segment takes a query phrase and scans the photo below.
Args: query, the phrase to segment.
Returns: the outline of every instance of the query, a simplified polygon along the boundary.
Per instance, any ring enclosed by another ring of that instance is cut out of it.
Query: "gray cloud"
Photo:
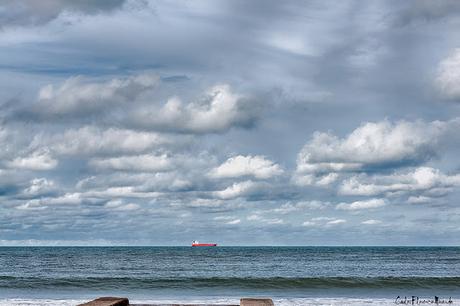
[[[96,1],[85,0],[81,1],[63,0],[44,0],[39,2],[22,0],[18,1],[12,0],[2,0],[0,3],[0,26],[24,26],[42,24],[50,21],[58,17],[62,13],[68,11],[73,11],[88,14],[92,14],[110,11],[121,6],[126,0],[108,0]]]
[[[76,77],[68,79],[61,85],[57,88],[50,84],[40,89],[38,96],[38,101],[32,106],[31,111],[46,119],[67,117],[86,116],[102,111],[107,111],[123,103],[131,102],[145,91],[150,90],[155,87],[158,81],[158,77],[153,75],[146,74],[125,78],[127,79],[114,79],[110,81],[102,83],[83,82],[80,77]]]
[[[417,24],[427,22],[431,22],[451,17],[456,18],[458,17],[458,13],[460,13],[460,6],[458,2],[454,0],[440,1],[421,0],[418,1],[407,3],[407,7],[403,8],[400,15],[396,19],[396,24],[404,26],[405,25]]]
[[[156,95],[142,95],[147,93],[158,86],[159,77],[151,74],[140,74],[124,78],[117,78],[103,82],[84,80],[80,77],[71,77],[56,88],[52,83],[40,88],[36,102],[30,105],[25,104],[13,113],[11,117],[17,117],[26,120],[33,119],[59,122],[65,120],[85,122],[90,123],[97,119],[105,125],[120,126],[133,129],[150,130],[162,132],[199,134],[225,132],[234,127],[243,127],[248,128],[254,125],[259,116],[260,105],[257,101],[243,95],[233,92],[229,85],[216,85],[206,90],[204,94],[195,101],[185,103],[177,96],[168,97],[164,104],[158,101]],[[67,137],[71,137],[70,133],[78,133],[88,141],[90,135],[82,135],[92,133],[87,129],[81,128],[78,132],[67,131]],[[104,132],[113,134],[126,134],[134,132],[111,129]]]

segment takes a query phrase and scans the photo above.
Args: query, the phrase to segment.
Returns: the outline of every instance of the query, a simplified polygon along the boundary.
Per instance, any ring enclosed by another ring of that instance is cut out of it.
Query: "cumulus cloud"
[[[345,210],[355,210],[370,209],[382,207],[386,205],[387,204],[385,200],[383,199],[371,199],[369,200],[357,201],[350,203],[339,203],[336,207],[336,209]]]
[[[315,174],[302,173],[301,171],[297,171],[293,177],[293,181],[296,185],[301,186],[315,185],[316,186],[327,186],[335,182],[336,182],[339,177],[339,173],[331,173],[323,174],[313,173]]]
[[[305,210],[320,210],[324,209],[330,205],[330,203],[316,200],[312,200],[314,201],[308,201],[290,202],[283,204],[279,207],[273,209],[273,212],[283,214]]]
[[[231,89],[229,85],[217,85],[208,90],[202,99],[198,101],[185,104],[177,97],[170,98],[161,108],[153,107],[145,107],[134,111],[131,115],[131,125],[138,127],[148,129],[187,133],[217,133],[225,131],[234,126],[249,126],[253,124],[257,116],[254,103],[249,103],[248,98],[235,93]]]
[[[98,169],[115,170],[126,171],[144,171],[148,172],[165,171],[171,170],[173,166],[173,162],[169,156],[165,154],[161,155],[147,154],[142,155],[128,156],[115,157],[111,158],[94,158],[88,161],[89,166],[94,167]]]
[[[194,198],[196,199],[192,199],[189,203],[182,203],[178,204],[181,206],[185,206],[193,208],[208,208],[212,209],[219,208],[222,206],[224,206],[224,202],[222,200],[216,199],[212,199]],[[173,206],[175,205],[173,202]]]
[[[104,206],[106,208],[111,210],[112,211],[123,211],[121,212],[134,211],[140,209],[140,207],[138,204],[134,203],[125,203],[121,200],[110,200],[112,201],[108,201]]]
[[[455,49],[450,55],[439,64],[438,73],[436,80],[436,84],[437,84],[442,94],[446,97],[450,99],[456,100],[460,100],[460,49]]]
[[[113,187],[134,186],[140,191],[160,191],[165,192],[167,191],[176,192],[188,190],[192,188],[194,184],[188,177],[188,173],[173,171],[167,172],[156,172],[152,173],[138,172],[129,172],[103,173],[84,178],[77,182],[76,187],[80,190],[86,190],[102,188],[109,186]]]
[[[11,168],[17,169],[34,170],[40,171],[41,170],[50,170],[55,168],[58,164],[58,160],[54,159],[50,154],[49,150],[44,149],[40,150],[34,152],[27,156],[23,157],[17,157],[11,161],[7,162],[7,166]]]
[[[52,83],[40,89],[38,96],[38,101],[32,107],[31,112],[45,118],[54,117],[59,118],[65,116],[71,117],[88,115],[92,115],[105,109],[113,107],[122,103],[131,102],[144,92],[153,89],[157,84],[159,79],[156,75],[146,74],[142,74],[120,79],[115,79],[105,82],[91,82],[81,77],[74,77],[67,79],[61,86],[55,87]]]
[[[240,197],[249,195],[255,192],[260,190],[263,186],[259,183],[254,182],[250,180],[249,180],[247,181],[246,181],[235,183],[228,187],[222,190],[216,191],[214,193],[215,196],[221,199],[232,199]]]
[[[46,178],[35,178],[30,181],[30,185],[22,192],[23,195],[29,197],[34,197],[46,195],[53,193],[57,191],[57,187],[55,182]]]
[[[92,190],[85,191],[78,194],[87,199],[91,199],[94,198],[99,199],[122,198],[141,198],[139,199],[146,198],[144,199],[157,198],[163,194],[160,192],[146,192],[139,190],[134,186],[120,186],[118,187],[111,187],[103,188]]]
[[[266,179],[282,174],[283,170],[275,163],[269,160],[262,156],[247,156],[237,155],[239,156],[232,157],[219,166],[211,170],[210,176],[214,178],[233,178],[245,176],[251,176],[258,179]]]
[[[448,175],[444,174],[440,170],[429,167],[419,167],[412,170],[400,172],[388,175],[383,175],[379,174],[370,176],[363,174],[358,176],[354,176],[344,181],[339,188],[339,192],[344,195],[374,196],[384,194],[388,195],[395,194],[420,193],[427,193],[424,195],[441,195],[446,193],[453,187],[460,186],[460,174]],[[414,197],[412,201],[416,199]]]
[[[440,137],[457,125],[457,120],[444,122],[438,121],[427,123],[420,121],[413,122],[401,121],[394,124],[386,120],[381,122],[371,123],[365,123],[344,138],[340,138],[330,133],[315,132],[312,139],[303,147],[297,157],[297,167],[294,179],[299,185],[330,184],[337,179],[338,173],[349,172],[358,172],[377,169],[384,167],[397,167],[420,163],[434,157]]]
[[[78,205],[82,203],[83,199],[80,193],[67,193],[61,196],[53,197],[46,197],[34,199],[30,200],[25,203],[15,207],[20,210],[39,210],[46,209],[49,205],[53,205],[57,206],[62,205]]]
[[[149,149],[160,147],[164,148],[166,145],[174,143],[172,136],[167,137],[158,133],[144,132],[115,128],[102,129],[95,126],[85,126],[77,129],[70,129],[61,134],[54,135],[48,139],[38,136],[34,139],[33,143],[39,144],[45,142],[49,142],[50,149],[57,154],[66,155],[81,155],[108,154],[141,153]]]

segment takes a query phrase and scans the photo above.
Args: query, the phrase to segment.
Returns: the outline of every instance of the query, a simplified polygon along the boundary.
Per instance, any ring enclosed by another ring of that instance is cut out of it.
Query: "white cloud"
[[[204,98],[200,101],[190,103],[185,105],[178,97],[170,98],[163,107],[159,108],[154,106],[141,108],[134,111],[131,115],[131,121],[134,126],[144,128],[189,133],[209,133],[222,132],[227,130],[233,126],[242,126],[252,124],[256,114],[249,106],[253,107],[253,103],[247,103],[246,98],[232,92],[229,85],[217,85],[207,91]]]
[[[218,191],[214,191],[214,195],[221,199],[231,199],[248,195],[260,189],[261,185],[255,182],[249,180],[247,181],[246,181],[235,183],[225,189]]]
[[[383,121],[375,123],[365,123],[343,139],[329,133],[315,132],[312,138],[302,149],[297,158],[297,168],[293,180],[300,185],[328,185],[337,179],[337,173],[363,171],[377,167],[396,167],[409,164],[418,163],[430,158],[435,154],[440,137],[457,126],[458,122],[454,120],[445,122],[437,121],[426,123],[420,121],[414,122],[401,121],[394,124],[388,121]]]
[[[45,205],[41,205],[41,202],[38,200],[33,200],[17,206],[16,209],[20,210],[29,211],[42,210],[47,209],[47,206]]]
[[[23,194],[29,197],[44,195],[57,190],[57,187],[54,181],[50,180],[46,178],[35,178],[30,181],[30,186],[26,188],[23,192]]]
[[[367,225],[375,225],[383,223],[380,220],[370,219],[369,220],[363,221],[362,224]]]
[[[58,164],[58,160],[54,159],[51,155],[49,150],[44,149],[42,150],[38,150],[29,155],[25,157],[18,157],[11,161],[7,162],[7,166],[11,168],[17,169],[34,170],[40,171],[41,170],[50,170],[55,168]]]
[[[223,205],[223,201],[216,199],[206,199],[198,198],[192,200],[188,203],[186,205],[187,207],[202,208],[215,208],[219,207]]]
[[[373,196],[382,194],[386,194],[390,195],[395,193],[424,192],[436,193],[449,191],[449,188],[453,187],[460,186],[460,174],[452,175],[443,174],[440,170],[428,167],[419,167],[412,170],[396,173],[389,175],[375,175],[371,176],[362,174],[358,176],[354,176],[344,181],[339,189],[340,194],[347,195]]]
[[[69,114],[74,115],[81,115],[95,112],[103,109],[108,106],[112,106],[126,102],[130,102],[135,99],[142,93],[153,88],[157,84],[159,77],[147,73],[122,79],[113,79],[107,82],[95,83],[89,82],[80,77],[73,77],[68,79],[58,88],[51,84],[47,85],[41,89],[38,95],[38,101],[33,110],[34,111],[46,117],[51,116],[57,116]]]
[[[335,218],[329,217],[317,217],[310,219],[315,222],[318,221],[328,221],[335,220]]]
[[[62,134],[55,135],[49,140],[51,148],[51,150],[59,154],[72,155],[91,154],[136,153],[140,153],[155,147],[159,147],[172,142],[171,138],[167,138],[157,133],[141,132],[123,129],[111,128],[104,130],[94,126],[87,126],[77,129],[71,129],[66,131]],[[38,143],[43,140],[39,137],[34,141]]]
[[[266,218],[261,216],[257,214],[255,214],[248,216],[246,219],[249,221],[253,221],[270,225],[277,225],[284,224],[284,220],[279,218]]]
[[[235,225],[240,223],[242,221],[239,219],[234,219],[236,220],[227,221],[226,224],[231,225]]]
[[[1,125],[0,126],[0,145],[2,146],[2,150],[0,152],[0,158],[4,158],[4,154],[5,156],[7,152],[12,150],[11,142],[9,141],[11,138],[11,134],[10,130],[5,127]]]
[[[119,197],[120,198],[156,198],[163,194],[160,192],[145,192],[137,190],[134,186],[122,186],[120,187],[111,187],[99,190],[91,190],[81,193],[82,197],[89,198],[99,198],[104,199],[115,198]]]
[[[188,174],[176,171],[171,171],[169,172],[153,172],[155,173],[135,172],[130,173],[124,172],[118,172],[109,174],[107,173],[101,173],[97,175],[84,178],[77,182],[76,187],[81,190],[85,190],[110,186],[136,186],[139,190],[148,191],[146,190],[155,191],[178,191],[185,190],[192,187],[193,185],[192,181],[186,177],[183,176]]]
[[[302,226],[308,227],[312,227],[316,226],[316,223],[311,221],[306,221],[302,223]]]
[[[143,154],[145,155],[130,156],[126,156],[110,158],[94,158],[89,161],[89,165],[96,168],[101,169],[105,169],[127,171],[135,171],[156,172],[167,171],[171,169],[173,165],[171,158],[166,155],[161,155]]]
[[[270,218],[268,219],[263,219],[263,222],[267,223],[265,224],[275,225],[284,224],[284,220],[279,218]]]
[[[67,193],[63,195],[56,197],[47,197],[36,199],[29,200],[25,203],[15,207],[20,210],[39,210],[46,209],[50,205],[78,205],[82,203],[83,199],[80,193]]]
[[[326,226],[331,226],[343,224],[347,222],[345,219],[337,219],[329,221],[326,224]]]
[[[407,203],[412,204],[421,204],[433,202],[435,201],[433,198],[425,196],[410,196],[407,201]]]
[[[282,205],[278,208],[273,209],[272,211],[276,213],[285,214],[298,211],[305,210],[321,210],[325,208],[330,204],[329,202],[325,202],[314,200],[312,201],[302,201],[294,203],[290,202],[286,203]]]
[[[330,217],[316,217],[302,223],[302,226],[307,227],[330,227],[343,224],[347,222],[345,219],[334,218]]]
[[[337,173],[328,173],[323,175],[321,174],[312,174],[302,173],[298,171],[294,174],[292,180],[296,185],[301,186],[307,186],[311,185],[320,186],[327,186],[335,182],[339,178],[339,174]]]
[[[439,64],[438,73],[436,80],[436,84],[437,84],[442,94],[448,98],[453,99],[460,99],[460,49],[455,49],[450,55]]]
[[[239,156],[232,157],[219,166],[211,170],[210,176],[216,178],[232,178],[244,176],[252,176],[259,179],[266,179],[282,174],[283,170],[275,163],[269,160],[262,156],[247,156],[237,155]]]
[[[62,196],[57,197],[53,198],[45,199],[42,201],[46,204],[57,205],[67,205],[65,204],[77,205],[81,203],[82,202],[82,198],[80,193],[67,193]]]
[[[378,208],[386,205],[386,201],[383,199],[371,199],[369,200],[357,201],[350,203],[339,203],[336,207],[336,209],[347,210],[354,210],[369,209]]]
[[[109,209],[113,211],[134,211],[140,209],[140,207],[138,204],[134,203],[129,203],[125,204],[123,201],[119,200],[111,200],[104,205],[104,207]]]
[[[232,216],[218,216],[213,218],[215,219],[213,220],[220,221],[225,221],[234,220],[234,217]]]
[[[267,38],[266,41],[267,44],[274,47],[297,55],[308,56],[313,56],[318,55],[316,50],[314,50],[313,44],[309,41],[307,41],[306,37],[297,36],[293,35],[292,31],[285,33],[274,33]],[[308,37],[311,39],[313,36]]]
[[[254,214],[247,217],[248,222],[249,221],[257,221],[262,219],[262,217],[258,215]]]

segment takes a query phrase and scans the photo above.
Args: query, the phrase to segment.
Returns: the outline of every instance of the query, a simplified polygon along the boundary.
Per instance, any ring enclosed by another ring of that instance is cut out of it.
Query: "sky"
[[[460,241],[460,1],[322,1],[203,0],[191,1],[103,0],[99,1],[43,0],[0,0],[0,245],[188,245],[194,240],[229,245],[458,245]]]

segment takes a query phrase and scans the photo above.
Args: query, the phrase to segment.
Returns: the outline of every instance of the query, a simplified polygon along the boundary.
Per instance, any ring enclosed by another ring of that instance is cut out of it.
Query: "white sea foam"
[[[0,306],[74,306],[83,303],[88,301],[77,300],[61,299],[0,299]]]
[[[395,306],[395,299],[381,298],[329,298],[320,297],[316,298],[273,298],[275,306],[342,306],[346,305],[361,306]],[[141,304],[144,303],[165,305],[176,304],[200,304],[207,305],[205,304],[239,305],[239,299],[213,299],[211,300],[166,300],[132,301],[132,303],[137,303]],[[449,305],[460,305],[460,299],[452,299],[453,303]],[[424,304],[428,306],[432,304]]]

